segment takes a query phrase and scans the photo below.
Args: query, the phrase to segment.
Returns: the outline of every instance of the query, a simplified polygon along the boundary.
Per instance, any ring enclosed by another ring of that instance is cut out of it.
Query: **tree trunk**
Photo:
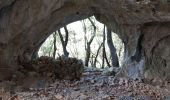
[[[111,67],[111,65],[110,65],[109,60],[107,58],[106,50],[104,49],[104,56],[108,67]],[[104,47],[105,48],[105,47]]]
[[[104,68],[105,64],[105,26],[104,24],[103,33],[103,45],[102,58],[102,70]]]
[[[112,32],[108,27],[107,30],[107,43],[110,51],[111,57],[112,66],[115,67],[119,67],[119,63],[118,58],[116,51],[116,49],[113,44],[112,37]]]
[[[53,43],[54,48],[53,55],[54,60],[55,59],[57,47],[56,46],[56,34],[58,33],[54,32],[53,35],[53,40],[54,38]]]
[[[62,35],[60,30],[58,30],[59,35],[61,43],[62,43],[63,51],[64,56],[67,57],[69,56],[69,51],[68,53],[66,46],[67,48],[68,38],[68,34],[69,34],[68,30],[66,26],[64,26],[65,34],[66,34],[65,39],[65,41]]]
[[[69,34],[68,30],[66,26],[64,26],[64,29],[66,34],[65,38],[64,45],[63,49],[65,57],[68,57],[69,55],[69,51],[68,53],[66,46],[67,48],[68,40],[68,34]]]
[[[89,64],[90,55],[91,51],[90,44],[87,43],[86,53],[85,60],[85,66],[88,66]]]
[[[92,41],[93,43],[93,40],[96,34],[96,27],[93,21],[89,18],[88,18],[94,29],[94,32],[92,32],[92,35],[89,41],[87,41],[87,37],[85,35],[85,41],[87,42],[85,46],[86,55],[85,60],[85,66],[88,66],[89,65],[89,61],[91,52],[91,46],[90,48]],[[84,25],[84,31],[86,35],[86,27],[85,23],[83,23]]]

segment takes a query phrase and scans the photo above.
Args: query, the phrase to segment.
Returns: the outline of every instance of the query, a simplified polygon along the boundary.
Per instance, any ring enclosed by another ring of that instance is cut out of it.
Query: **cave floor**
[[[49,85],[48,87],[44,88],[38,88],[40,89],[34,88],[30,88],[29,90],[21,92],[15,92],[15,93],[11,95],[7,92],[3,91],[2,90],[0,96],[4,98],[11,97],[12,99],[10,100],[160,100],[160,98],[162,98],[161,100],[170,100],[168,96],[169,95],[170,97],[170,85],[162,86],[155,86],[142,83],[137,81],[133,81],[129,79],[125,78],[116,78],[116,80],[113,76],[109,76],[105,74],[100,70],[94,70],[90,71],[85,71],[82,76],[80,80],[75,81],[63,80],[56,80],[55,83]]]

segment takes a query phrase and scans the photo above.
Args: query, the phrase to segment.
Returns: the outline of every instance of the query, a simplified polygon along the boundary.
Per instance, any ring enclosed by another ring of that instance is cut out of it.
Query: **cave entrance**
[[[121,66],[124,58],[124,45],[122,41],[118,36],[118,35],[110,30],[112,34],[108,35],[108,28],[103,24],[96,20],[94,16],[90,17],[82,20],[71,23],[57,30],[50,35],[41,46],[38,52],[38,57],[45,56],[56,58],[63,56],[76,58],[78,59],[82,59],[85,65],[84,66],[101,68],[110,67],[113,65],[112,59],[116,59],[112,55],[114,54],[110,54],[115,52],[114,49],[116,50],[116,54],[118,58],[118,66]],[[113,48],[111,47],[113,42]],[[113,38],[108,38],[111,36]]]

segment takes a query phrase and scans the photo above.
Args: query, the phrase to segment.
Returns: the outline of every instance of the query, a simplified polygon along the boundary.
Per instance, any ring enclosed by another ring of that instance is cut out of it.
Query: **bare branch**
[[[96,27],[93,21],[89,18],[88,18],[92,25],[94,29],[94,31],[91,38],[90,39],[88,43],[91,44],[96,34]]]
[[[96,68],[97,58],[99,54],[99,52],[103,44],[104,43],[101,43],[98,49],[94,60],[94,64],[93,64]]]

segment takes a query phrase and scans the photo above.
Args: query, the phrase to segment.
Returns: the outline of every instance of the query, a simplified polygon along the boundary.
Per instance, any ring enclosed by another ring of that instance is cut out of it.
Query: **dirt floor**
[[[7,92],[3,89],[1,89],[0,94],[1,100],[9,100],[9,98],[12,100],[170,100],[169,94],[170,97],[170,90],[170,85],[162,86],[154,86],[142,83],[143,82],[133,81],[132,80],[125,78],[114,78],[113,76],[109,76],[106,74],[104,74],[102,70],[98,69],[90,69],[83,71],[83,75],[80,80],[75,81],[63,80],[56,80],[55,83],[51,84],[47,87],[43,88],[30,88],[30,89],[18,92],[11,93]]]

